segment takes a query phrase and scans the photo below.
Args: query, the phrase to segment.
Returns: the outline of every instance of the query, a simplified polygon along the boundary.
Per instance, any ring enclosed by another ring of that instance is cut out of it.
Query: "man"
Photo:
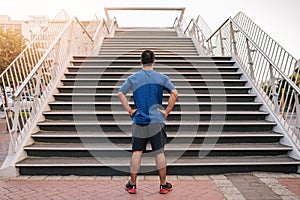
[[[120,89],[118,95],[122,104],[125,109],[133,119],[132,132],[132,155],[130,165],[130,179],[126,185],[125,188],[129,193],[134,194],[136,193],[136,185],[137,175],[140,168],[141,158],[143,153],[146,149],[147,142],[150,140],[152,149],[156,156],[156,165],[159,173],[160,181],[160,193],[165,194],[172,190],[172,185],[166,181],[166,161],[164,153],[164,148],[166,141],[166,136],[164,120],[171,112],[177,99],[178,94],[176,89],[167,76],[156,72],[153,68],[155,61],[155,56],[153,52],[149,50],[145,50],[141,56],[141,62],[143,69],[132,75],[127,79]],[[131,90],[133,91],[133,96],[136,109],[132,109],[129,105],[125,95]],[[170,93],[168,104],[165,110],[162,106],[163,93],[164,89]]]

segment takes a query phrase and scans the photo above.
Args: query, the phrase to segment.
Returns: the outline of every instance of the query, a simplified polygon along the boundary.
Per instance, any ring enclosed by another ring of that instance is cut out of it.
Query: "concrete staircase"
[[[179,92],[179,98],[173,111],[166,122],[168,134],[168,143],[166,147],[166,154],[168,161],[168,174],[185,175],[210,174],[233,172],[266,171],[279,172],[296,172],[300,163],[287,155],[291,148],[278,143],[284,135],[272,131],[275,123],[264,119],[270,114],[260,110],[262,104],[256,94],[252,93],[247,80],[235,62],[229,57],[213,57],[199,56],[191,38],[180,38],[173,29],[154,28],[118,29],[114,38],[106,38],[98,56],[75,56],[64,77],[61,81],[62,85],[57,87],[59,93],[54,94],[55,101],[48,104],[52,110],[44,112],[45,121],[38,123],[40,131],[31,135],[35,143],[25,147],[28,157],[17,164],[21,175],[128,175],[131,144],[131,119],[123,109],[117,97],[117,91],[128,76],[141,69],[139,62],[139,57],[143,49],[150,49],[155,51],[157,59],[155,69],[169,76]],[[155,161],[149,147],[149,151],[143,156],[141,174],[155,174]],[[168,94],[164,94],[165,103],[168,98]],[[129,97],[132,107],[134,101]]]

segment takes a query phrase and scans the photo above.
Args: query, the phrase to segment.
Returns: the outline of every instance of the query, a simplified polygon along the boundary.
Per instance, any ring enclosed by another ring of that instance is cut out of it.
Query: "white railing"
[[[89,34],[81,24],[75,17],[66,21],[66,19],[55,19],[43,30],[41,32],[7,68],[0,76],[2,93],[1,98],[3,103],[8,127],[8,131],[10,135],[12,148],[14,152],[18,151],[24,142],[24,138],[28,135],[35,124],[33,122],[37,120],[36,118],[48,99],[55,84],[61,78],[60,73],[65,68],[69,61],[72,54],[85,54],[89,52],[93,46],[93,40]]]
[[[295,80],[298,80],[299,67],[294,74],[295,78],[294,82],[289,71],[293,71],[297,63],[296,59],[287,52],[276,42],[265,33],[247,17],[240,12],[234,19],[230,18],[225,21],[207,40],[207,47],[209,50],[209,54],[213,56],[234,56],[242,65],[243,69],[249,76],[256,87],[264,98],[280,125],[286,132],[298,149],[300,149],[300,144],[299,99],[300,90]]]
[[[95,34],[100,23],[101,23],[101,19],[100,21],[96,15],[95,15],[93,20],[89,21],[89,23],[86,28],[87,32],[93,37]]]
[[[174,28],[177,32],[179,36],[188,37],[189,37],[193,40],[199,54],[200,55],[206,55],[209,53],[208,50],[206,43],[207,38],[212,34],[212,32],[210,28],[205,21],[200,15],[195,19],[191,19],[188,24],[183,17],[179,21],[180,17],[179,16],[175,18],[173,25]]]

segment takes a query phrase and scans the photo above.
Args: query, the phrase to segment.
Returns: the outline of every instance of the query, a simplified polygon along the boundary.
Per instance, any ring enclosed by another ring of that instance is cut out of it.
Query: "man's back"
[[[140,71],[129,77],[125,83],[120,90],[122,92],[125,94],[129,92],[129,89],[133,91],[134,102],[137,110],[133,117],[133,123],[138,124],[160,123],[164,123],[164,117],[158,110],[158,108],[163,109],[162,106],[163,91],[166,90],[169,92],[174,88],[173,84],[170,81],[168,77],[153,70],[140,70]]]

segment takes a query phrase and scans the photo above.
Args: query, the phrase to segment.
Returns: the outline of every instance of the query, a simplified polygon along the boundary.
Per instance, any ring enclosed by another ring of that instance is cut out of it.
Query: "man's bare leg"
[[[166,162],[165,155],[164,153],[160,153],[156,155],[156,164],[159,174],[160,179],[160,183],[163,185],[166,185]]]
[[[140,168],[141,160],[142,155],[143,151],[134,151],[132,154],[130,166],[130,175],[131,177],[130,184],[135,185],[136,185],[137,174],[138,174]]]

